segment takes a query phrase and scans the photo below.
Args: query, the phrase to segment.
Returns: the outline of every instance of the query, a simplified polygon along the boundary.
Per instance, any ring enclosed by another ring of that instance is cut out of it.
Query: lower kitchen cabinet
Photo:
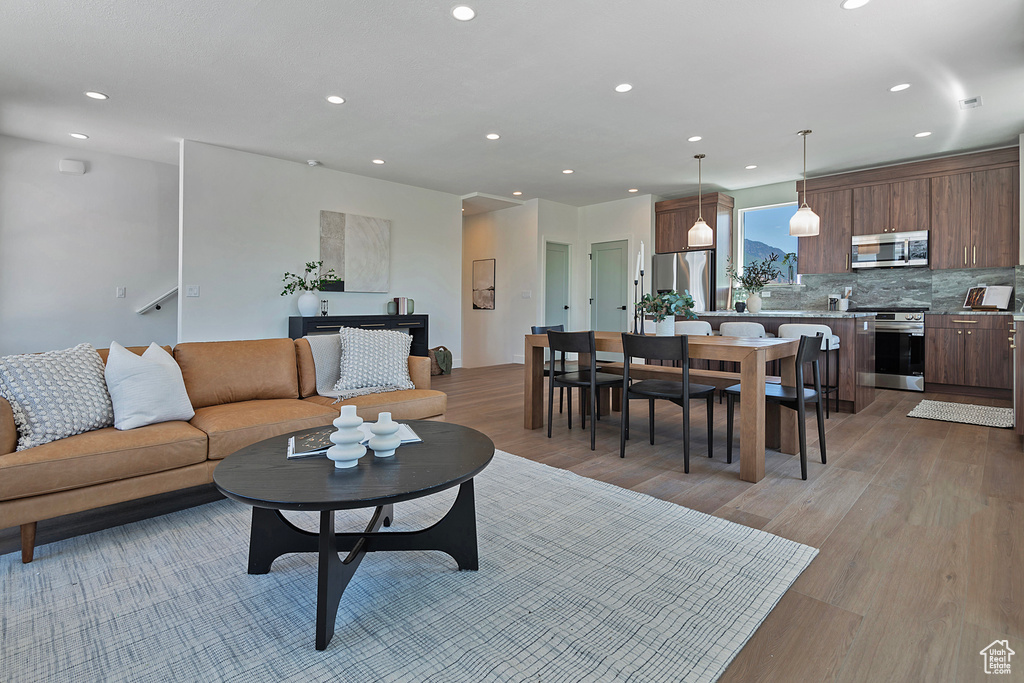
[[[1009,390],[1013,385],[1010,333],[1013,324],[1012,317],[1008,315],[980,316],[976,315],[925,315],[925,383],[979,388]]]
[[[1013,396],[1015,423],[1015,430],[1018,435],[1024,435],[1024,344],[1018,344],[1011,342],[1014,358],[1014,370],[1015,380]],[[1024,321],[1014,322],[1014,333],[1011,337],[1024,339]]]

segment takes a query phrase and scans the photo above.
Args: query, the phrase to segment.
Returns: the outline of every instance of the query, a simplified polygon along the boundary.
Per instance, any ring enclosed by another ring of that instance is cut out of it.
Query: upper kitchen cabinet
[[[808,273],[843,272],[849,267],[838,262],[850,252],[849,238],[853,235],[930,230],[930,251],[929,264],[932,269],[1003,267],[1017,265],[1019,257],[1019,147],[1008,148],[941,158],[811,179],[807,181],[809,203],[822,218],[822,236],[826,236],[825,216],[809,198],[819,196],[831,207],[828,196],[843,190],[852,192],[850,230],[845,234],[846,244],[812,242],[818,238],[800,238],[800,271]],[[840,255],[829,258],[828,249],[842,250]]]
[[[929,181],[925,179],[912,180],[858,187],[853,188],[853,235],[858,235],[925,230],[929,228]]]
[[[853,194],[852,190],[842,189],[828,192],[809,192],[806,197],[806,202],[820,218],[819,236],[810,237],[800,237],[798,247],[798,266],[800,274],[819,273],[842,273],[850,270]]]
[[[700,200],[701,213],[714,234],[714,242],[712,246],[691,249],[688,245],[688,232],[698,217],[698,196],[663,201],[655,203],[655,253],[669,253],[694,250],[717,249],[720,243],[728,253],[731,243],[731,232],[734,197],[719,193],[705,193]]]

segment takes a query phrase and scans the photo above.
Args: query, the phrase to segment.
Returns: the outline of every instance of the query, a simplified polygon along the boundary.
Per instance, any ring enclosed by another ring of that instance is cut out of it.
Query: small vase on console
[[[365,454],[367,448],[361,444],[363,434],[359,427],[364,420],[356,415],[356,406],[352,405],[341,406],[340,415],[332,423],[338,429],[329,436],[334,445],[327,450],[328,459],[333,460],[337,469],[354,468],[358,463],[359,458]]]
[[[304,291],[299,297],[297,302],[299,313],[304,317],[316,316],[320,308],[320,300],[317,292],[313,291]]]
[[[762,305],[762,301],[758,292],[751,292],[746,299],[746,307],[749,312],[753,314],[756,314],[760,312]]]

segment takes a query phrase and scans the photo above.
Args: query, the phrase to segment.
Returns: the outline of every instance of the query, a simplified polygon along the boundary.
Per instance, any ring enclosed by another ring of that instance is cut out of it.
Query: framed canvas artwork
[[[325,291],[371,292],[388,292],[390,281],[390,235],[391,221],[384,219],[327,211],[320,211],[320,256],[325,271],[332,267],[339,278],[325,287]]]
[[[495,298],[495,259],[473,260],[472,279],[472,290],[473,310],[494,310]]]

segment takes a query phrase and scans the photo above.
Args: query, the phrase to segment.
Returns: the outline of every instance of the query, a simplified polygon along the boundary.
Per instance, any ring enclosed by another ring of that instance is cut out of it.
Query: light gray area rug
[[[929,400],[922,400],[907,416],[911,417],[1002,428],[1012,428],[1014,424],[1014,410],[1010,408],[995,407],[951,402],[945,402]]]
[[[818,551],[801,544],[498,451],[492,464],[476,479],[480,571],[460,572],[451,558],[440,552],[370,553],[342,597],[335,636],[326,651],[314,650],[316,558],[313,554],[283,556],[266,576],[246,574],[250,507],[228,500],[40,547],[34,563],[22,566],[18,552],[0,557],[3,588],[0,681],[405,681],[544,681],[714,681]],[[395,506],[395,530],[417,529],[440,518],[455,498],[453,491]],[[370,511],[338,513],[339,530],[361,530]],[[306,528],[316,529],[316,514],[287,513]]]

